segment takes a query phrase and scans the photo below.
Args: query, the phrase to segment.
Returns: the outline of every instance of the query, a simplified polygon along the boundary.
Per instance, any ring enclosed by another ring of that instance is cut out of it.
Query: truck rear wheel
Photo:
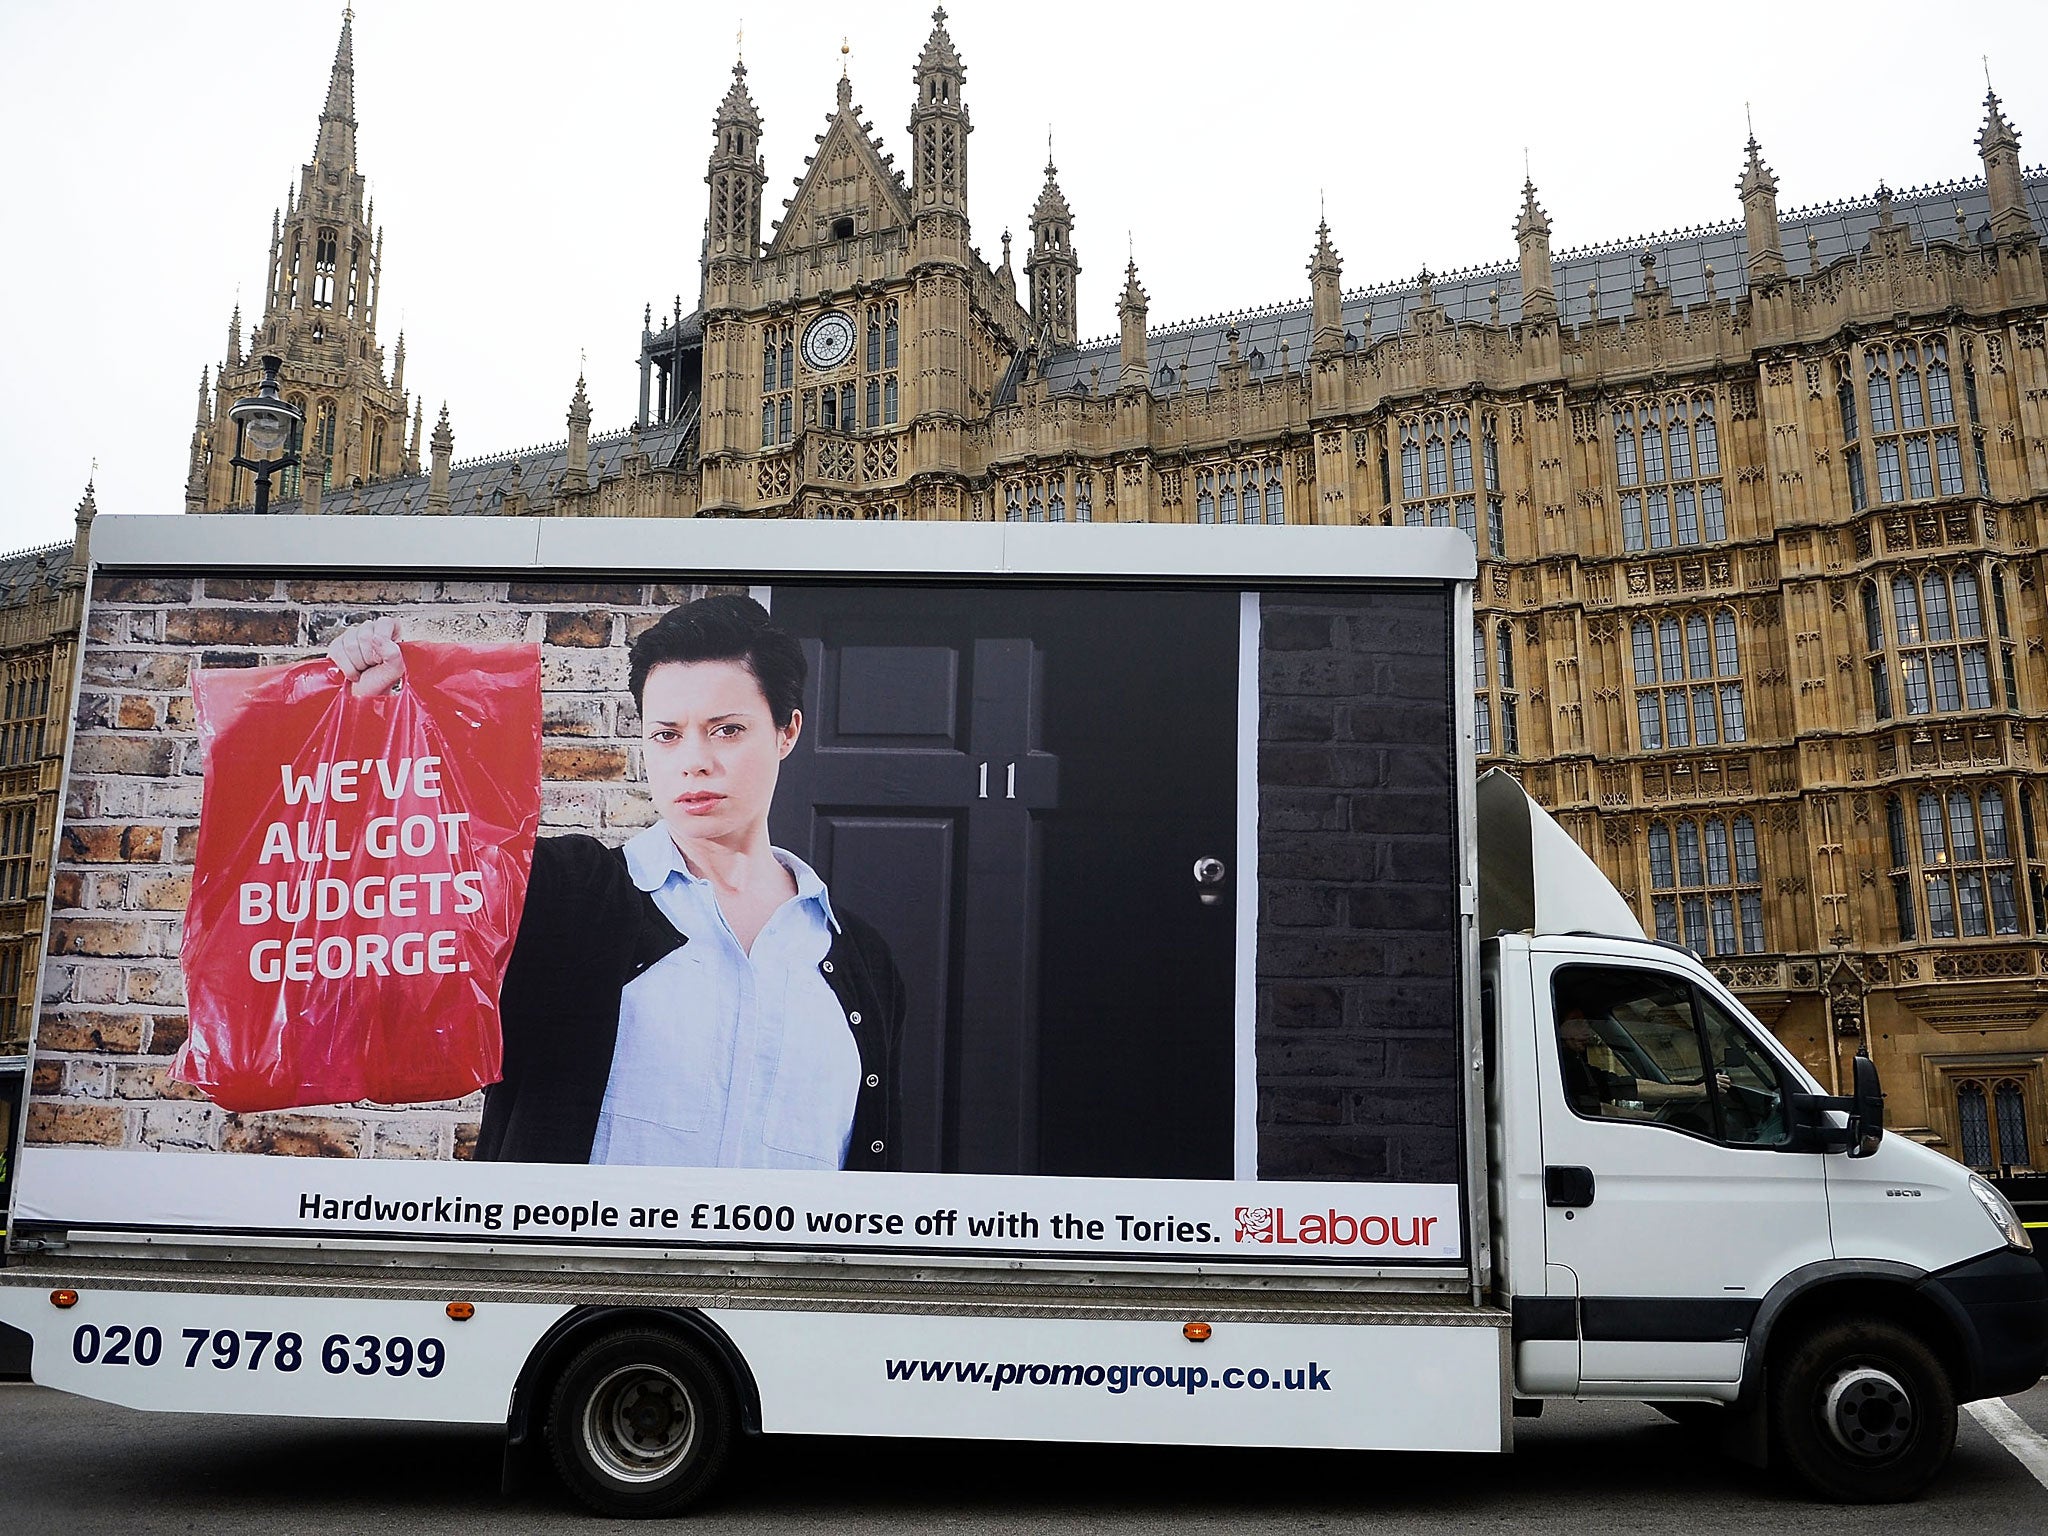
[[[1898,1502],[1915,1497],[1942,1468],[1952,1450],[1957,1426],[1956,1402],[1946,1370],[1928,1346],[1898,1326],[1878,1318],[1851,1318],[1816,1328],[1798,1340],[1774,1369],[1771,1385],[1771,1430],[1775,1457],[1812,1491],[1828,1499],[1848,1503]]]
[[[613,1517],[655,1517],[677,1514],[704,1495],[723,1468],[731,1445],[735,1416],[733,1392],[722,1371],[696,1346],[678,1334],[655,1329],[622,1329],[599,1338],[575,1356],[559,1378],[552,1395],[547,1428],[555,1465],[568,1488],[596,1512]]]

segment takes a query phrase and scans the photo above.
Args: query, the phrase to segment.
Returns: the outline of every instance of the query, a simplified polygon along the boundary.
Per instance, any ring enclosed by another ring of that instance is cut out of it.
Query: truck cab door
[[[1786,1151],[1786,1095],[1798,1085],[1787,1064],[1732,1002],[1685,969],[1660,967],[1639,951],[1584,952],[1542,947],[1531,961],[1544,1183],[1546,1291],[1576,1290],[1581,1393],[1638,1396],[1643,1385],[1732,1398],[1754,1313],[1773,1283],[1794,1268],[1832,1256],[1821,1154]]]

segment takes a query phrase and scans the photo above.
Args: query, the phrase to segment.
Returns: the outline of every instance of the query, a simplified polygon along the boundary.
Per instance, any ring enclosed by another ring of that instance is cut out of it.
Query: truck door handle
[[[1557,1208],[1583,1208],[1593,1204],[1595,1190],[1594,1171],[1584,1166],[1553,1166],[1544,1169],[1546,1206]]]

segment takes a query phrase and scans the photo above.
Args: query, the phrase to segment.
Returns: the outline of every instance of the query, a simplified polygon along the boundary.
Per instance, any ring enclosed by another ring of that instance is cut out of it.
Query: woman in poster
[[[583,834],[541,838],[501,1000],[505,1075],[487,1090],[477,1157],[486,1160],[691,1166],[882,1169],[897,1166],[899,1099],[895,1056],[905,1004],[900,976],[880,935],[854,915],[834,908],[823,882],[802,860],[769,844],[767,824],[780,764],[799,738],[805,665],[800,647],[750,597],[709,596],[673,609],[631,645],[629,685],[641,722],[646,777],[660,820],[618,849]],[[405,673],[397,620],[386,618],[345,630],[328,654],[362,697],[398,687]]]

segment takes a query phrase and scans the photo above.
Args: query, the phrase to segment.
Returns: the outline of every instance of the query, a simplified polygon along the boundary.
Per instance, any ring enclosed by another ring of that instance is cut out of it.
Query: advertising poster
[[[93,587],[20,1178],[20,1217],[75,1228],[549,1244],[1381,1265],[1462,1258],[1457,804],[1449,585],[1248,591],[1219,585],[293,576],[99,574]]]

